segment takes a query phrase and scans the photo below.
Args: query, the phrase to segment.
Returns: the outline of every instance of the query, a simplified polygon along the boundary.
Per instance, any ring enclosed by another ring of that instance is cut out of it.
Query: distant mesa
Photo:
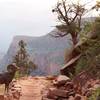
[[[70,41],[69,39],[66,39],[70,36],[61,38],[55,38],[49,35],[52,33],[55,33],[60,32],[59,30],[55,29],[48,34],[44,36],[38,37],[22,36],[15,36],[12,41],[12,43],[11,43],[7,52],[3,58],[0,63],[0,71],[5,70],[7,64],[11,63],[12,62],[12,58],[15,56],[16,52],[18,49],[18,43],[20,40],[24,40],[27,44],[27,50],[30,56],[31,60],[35,62],[35,63],[38,67],[38,69],[31,74],[34,75],[46,75],[51,74],[53,75],[59,73],[59,70],[64,63],[64,52],[66,48],[71,48]]]

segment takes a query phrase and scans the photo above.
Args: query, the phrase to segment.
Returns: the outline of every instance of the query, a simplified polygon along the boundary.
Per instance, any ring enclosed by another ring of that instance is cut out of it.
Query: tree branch
[[[55,34],[50,33],[52,34],[49,34],[53,37],[57,38],[66,36],[68,33],[63,33],[63,34],[59,32]]]
[[[58,4],[57,9],[59,13],[62,17],[64,21],[65,21],[68,26],[69,24],[68,19],[66,19],[66,18],[63,14],[63,13],[59,7],[59,6]]]

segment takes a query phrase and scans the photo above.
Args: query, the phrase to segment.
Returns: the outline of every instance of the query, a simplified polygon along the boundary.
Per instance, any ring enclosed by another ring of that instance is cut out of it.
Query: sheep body
[[[7,93],[8,91],[9,85],[13,79],[15,74],[17,70],[17,67],[15,65],[11,64],[10,65],[9,64],[7,68],[8,72],[0,73],[0,84],[5,84],[5,92],[7,89]]]

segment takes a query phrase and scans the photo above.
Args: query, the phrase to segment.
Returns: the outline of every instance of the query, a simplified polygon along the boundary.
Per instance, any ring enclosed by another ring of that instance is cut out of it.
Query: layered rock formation
[[[60,32],[56,29],[53,30],[53,31],[46,35],[45,36],[37,37],[20,36],[16,36],[14,37],[12,42],[6,54],[0,64],[0,71],[6,69],[6,65],[12,62],[13,58],[15,55],[18,49],[18,43],[20,40],[24,40],[26,42],[27,46],[27,51],[30,56],[30,58],[38,67],[38,69],[31,74],[33,75],[40,75],[55,74],[59,73],[59,71],[61,67],[64,63],[64,52],[67,47],[68,49],[68,53],[69,51],[70,46],[71,48],[70,43],[71,45],[70,40],[66,39],[70,36],[68,36],[61,38],[55,38],[49,35],[52,33],[55,33]]]

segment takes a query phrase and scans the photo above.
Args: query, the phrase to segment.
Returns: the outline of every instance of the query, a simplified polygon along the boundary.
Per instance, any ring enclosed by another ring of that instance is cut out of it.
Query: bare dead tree
[[[68,0],[60,0],[62,1],[58,1],[54,8],[53,10],[52,8],[52,12],[57,14],[57,17],[58,21],[62,24],[60,25],[56,25],[57,28],[61,31],[63,32],[55,34],[50,34],[54,37],[63,37],[69,34],[71,35],[72,39],[73,46],[74,45],[76,45],[78,41],[77,39],[78,35],[79,31],[80,33],[81,27],[82,17],[90,11],[95,9],[96,8],[100,7],[100,3],[98,3],[94,6],[89,9],[86,9],[86,5],[88,4],[80,4],[80,0],[76,3],[71,2],[71,0],[70,1]]]

